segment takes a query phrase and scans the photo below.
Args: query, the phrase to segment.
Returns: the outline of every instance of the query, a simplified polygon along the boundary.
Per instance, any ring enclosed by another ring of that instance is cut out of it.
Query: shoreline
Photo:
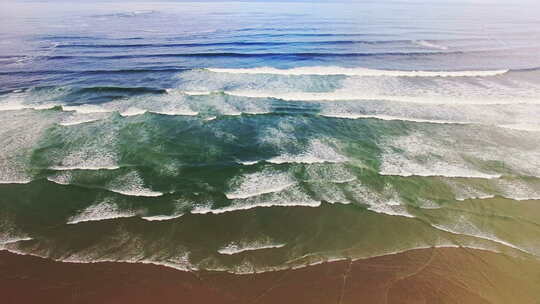
[[[540,295],[537,285],[540,278],[540,261],[527,258],[512,257],[484,250],[465,248],[427,248],[354,261],[346,260],[323,263],[302,268],[252,274],[233,274],[224,272],[202,271],[186,272],[159,265],[116,262],[100,262],[84,264],[59,262],[33,256],[0,251],[0,286],[3,302],[7,304],[42,303],[215,303],[356,303],[360,298],[366,303],[482,303],[533,303]]]

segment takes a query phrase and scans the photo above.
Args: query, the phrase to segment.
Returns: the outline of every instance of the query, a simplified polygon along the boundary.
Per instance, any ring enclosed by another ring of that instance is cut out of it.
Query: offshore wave
[[[225,91],[221,93],[233,96],[251,98],[269,98],[287,101],[377,101],[400,102],[426,104],[464,104],[487,105],[516,104],[540,104],[540,100],[533,98],[506,98],[474,97],[470,98],[466,97],[455,98],[443,96],[430,97],[416,96],[400,96],[367,94],[363,92],[353,92],[346,90],[341,90],[332,92],[289,92],[285,93],[256,91]],[[205,92],[208,94],[214,94],[217,92]]]
[[[279,46],[302,45],[353,45],[357,44],[374,45],[381,45],[401,43],[409,43],[436,49],[444,50],[449,49],[430,42],[422,40],[418,41],[410,40],[325,40],[323,41],[251,41],[214,42],[208,43],[140,43],[124,44],[120,43],[110,44],[94,44],[82,43],[60,44],[56,45],[55,48],[103,48],[107,49],[124,48],[160,48],[183,47],[199,47],[240,46]]]
[[[459,77],[459,74],[463,74],[463,77],[471,77],[492,76],[501,75],[507,73],[523,73],[540,71],[540,67],[533,68],[517,69],[475,70],[467,71],[418,71],[396,70],[385,70],[371,69],[356,67],[351,68],[335,66],[310,66],[287,69],[283,69],[271,67],[235,68],[216,68],[210,67],[201,69],[213,72],[220,73],[249,74],[256,74],[297,75],[311,75],[330,76],[334,75],[355,76],[411,76],[421,76],[430,77],[421,74],[429,73],[431,77],[436,77],[440,74],[444,75]],[[160,67],[156,66],[155,68],[112,69],[80,70],[37,70],[0,72],[0,75],[18,75],[22,76],[31,75],[60,75],[79,74],[83,75],[106,74],[129,74],[138,73],[181,72],[197,70],[202,70],[198,68],[172,67]]]
[[[56,48],[158,48],[181,47],[194,47],[229,46],[271,46],[286,45],[291,43],[285,42],[218,42],[214,43],[165,43],[143,44],[65,44],[57,45]]]
[[[192,69],[177,67],[163,68],[157,67],[155,68],[145,68],[123,69],[114,69],[109,70],[105,69],[87,70],[45,70],[23,71],[1,72],[0,71],[0,75],[18,75],[22,76],[31,75],[60,75],[79,74],[83,75],[106,74],[125,74],[159,72],[180,72],[190,70]]]
[[[169,57],[199,57],[203,58],[214,57],[250,58],[279,57],[304,57],[308,58],[323,57],[362,57],[385,56],[424,56],[437,55],[460,54],[463,52],[441,52],[434,51],[430,52],[383,52],[361,53],[331,53],[309,52],[285,53],[244,53],[226,52],[176,53],[143,54],[131,55],[89,56],[65,55],[45,56],[39,57],[48,60],[84,59],[96,60],[103,59],[115,60],[118,59],[156,58]]]
[[[96,87],[81,88],[73,91],[73,94],[96,93],[113,93],[117,92],[137,94],[164,94],[168,92],[164,89],[162,89],[147,87],[126,87],[104,86],[98,86]]]
[[[286,69],[279,69],[271,67],[245,68],[230,69],[224,68],[207,68],[208,71],[219,73],[246,74],[265,74],[294,76],[305,75],[312,75],[327,76],[336,75],[355,76],[376,77],[380,76],[399,77],[481,77],[502,75],[508,72],[508,69],[494,70],[447,71],[416,71],[394,70],[383,70],[363,68],[350,68],[334,66],[314,66],[310,67],[305,67]]]
[[[262,34],[253,34],[237,35],[243,37],[269,37],[273,38],[282,37],[366,37],[373,36],[373,34],[353,33],[293,33],[273,34],[266,33]],[[377,34],[377,36],[384,36],[384,34]]]
[[[42,86],[34,87],[28,89],[18,89],[9,93],[28,93],[39,94],[43,92],[47,94],[52,92],[57,94],[61,93],[65,94],[74,95],[94,93],[130,93],[131,95],[142,94],[163,94],[167,93],[167,89],[148,87],[136,87],[114,86],[101,86],[79,87],[64,87]],[[99,70],[96,72],[103,73],[113,72],[117,71],[122,72],[126,70]],[[72,71],[76,73],[80,72],[83,73],[87,71]]]
[[[220,113],[217,115],[223,117],[245,115],[272,115],[284,113],[291,115],[306,115],[308,116],[317,115],[321,117],[343,119],[374,119],[384,121],[398,121],[414,123],[437,124],[474,125],[492,125],[497,127],[516,131],[535,132],[540,132],[540,125],[527,123],[517,124],[504,124],[483,122],[476,120],[451,120],[445,119],[399,116],[380,114],[371,114],[363,113],[331,111],[325,110],[317,112],[310,109],[300,110],[290,110],[282,108],[274,108],[276,109],[265,111],[242,111],[226,113]],[[72,126],[95,122],[106,118],[108,114],[118,112],[122,118],[139,115],[147,113],[170,116],[197,116],[202,113],[185,108],[160,110],[143,108],[129,108],[124,110],[93,105],[85,104],[74,106],[57,104],[43,105],[19,104],[7,104],[5,105],[0,105],[0,111],[10,111],[30,109],[38,111],[54,109],[56,107],[61,110],[67,112],[74,112],[81,117],[69,117],[57,122],[58,125],[67,127]],[[254,94],[245,94],[218,92],[192,92],[187,91],[179,93],[191,96],[199,96],[217,94],[247,97],[244,95],[251,95],[246,98],[271,98],[282,99],[276,96],[268,97],[256,96],[250,96]],[[266,161],[272,163],[297,162],[293,159],[289,161],[281,161],[279,156],[274,159],[261,159],[256,162]],[[337,162],[332,160],[316,159],[305,158],[303,163],[326,162]],[[290,100],[299,101],[327,101],[330,99],[304,99],[291,97]],[[368,98],[364,99],[356,98],[357,101],[387,100],[383,98],[377,99]],[[202,118],[206,121],[214,120],[218,116],[211,116]],[[494,104],[489,101],[484,104]],[[394,100],[398,103],[403,101]],[[339,97],[337,100],[342,101]]]

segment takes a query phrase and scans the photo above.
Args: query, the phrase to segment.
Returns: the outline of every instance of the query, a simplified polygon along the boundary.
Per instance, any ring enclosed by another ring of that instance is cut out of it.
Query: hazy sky
[[[517,4],[522,3],[535,3],[540,2],[540,0],[516,0],[512,1],[504,0],[0,0],[0,2],[8,3],[9,2],[75,2],[73,3],[82,2],[383,2],[400,2],[411,3],[415,2],[436,3],[440,2],[459,3],[513,3]]]

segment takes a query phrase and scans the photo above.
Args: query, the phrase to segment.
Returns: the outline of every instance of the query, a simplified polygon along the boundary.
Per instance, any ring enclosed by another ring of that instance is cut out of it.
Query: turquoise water
[[[52,6],[46,3],[2,4],[0,30],[0,241],[4,249],[71,262],[120,261],[159,263],[182,269],[213,269],[239,272],[264,271],[337,259],[367,257],[432,246],[462,246],[534,256],[540,255],[540,210],[540,69],[540,19],[528,5],[499,4],[393,3],[322,4],[300,3],[281,4],[247,3],[110,3]]]

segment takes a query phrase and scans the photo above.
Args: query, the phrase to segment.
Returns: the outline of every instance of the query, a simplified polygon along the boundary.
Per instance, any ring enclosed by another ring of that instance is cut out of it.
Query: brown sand
[[[154,265],[119,263],[104,263],[80,264],[56,262],[36,257],[19,255],[0,250],[0,303],[9,304],[42,303],[46,304],[75,303],[222,303],[226,304],[253,303],[311,303],[475,303],[540,303],[540,263],[536,259],[511,257],[486,251],[460,248],[431,248],[355,261],[344,261],[328,263],[292,270],[246,275],[237,275],[214,272],[189,273]]]

